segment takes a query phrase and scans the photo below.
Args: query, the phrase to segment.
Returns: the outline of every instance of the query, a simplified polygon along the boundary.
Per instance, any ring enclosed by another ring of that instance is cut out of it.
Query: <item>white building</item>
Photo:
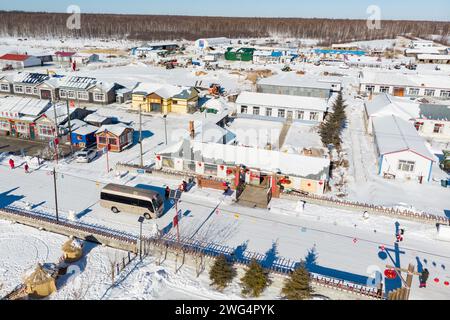
[[[387,93],[394,96],[421,97],[431,97],[441,99],[450,99],[450,77],[437,75],[427,75],[412,73],[386,72],[364,71],[360,73],[360,93],[373,94]]]
[[[318,123],[322,121],[328,108],[327,99],[312,97],[306,97],[276,94],[249,92],[242,92],[238,97],[236,101],[237,109],[237,117],[252,118],[264,120],[271,120],[284,121],[287,119],[291,119],[295,121],[302,121],[308,123]]]
[[[81,65],[86,65],[86,64],[95,62],[99,62],[99,55],[97,54],[79,53],[77,53],[72,56],[72,61],[76,62],[76,64]]]
[[[195,47],[199,49],[203,49],[220,47],[223,46],[230,45],[230,39],[229,39],[225,37],[218,37],[216,38],[205,38],[199,39],[195,41]]]
[[[6,54],[2,56],[0,56],[0,66],[3,67],[11,66],[14,69],[21,69],[29,67],[37,66],[41,66],[43,64],[41,60],[41,59],[38,58],[34,56],[18,54]]]
[[[373,127],[376,149],[379,157],[378,164],[379,175],[388,178],[392,178],[406,180],[414,180],[422,183],[430,181],[432,176],[432,169],[435,158],[426,147],[425,142],[410,123],[394,115],[389,115],[373,119]]]

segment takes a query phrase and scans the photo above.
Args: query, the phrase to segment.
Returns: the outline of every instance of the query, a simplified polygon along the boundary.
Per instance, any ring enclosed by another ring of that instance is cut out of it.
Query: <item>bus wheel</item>
[[[112,207],[111,210],[111,211],[116,214],[120,212],[119,211],[116,207]]]
[[[148,220],[151,220],[151,215],[148,213],[144,213],[144,218]]]

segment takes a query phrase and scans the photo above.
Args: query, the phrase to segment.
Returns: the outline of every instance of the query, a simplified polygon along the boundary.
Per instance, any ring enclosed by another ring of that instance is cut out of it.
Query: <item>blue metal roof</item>
[[[351,55],[356,55],[361,56],[366,54],[366,52],[365,51],[347,50],[339,50],[321,49],[316,49],[315,52],[317,54],[332,54]]]

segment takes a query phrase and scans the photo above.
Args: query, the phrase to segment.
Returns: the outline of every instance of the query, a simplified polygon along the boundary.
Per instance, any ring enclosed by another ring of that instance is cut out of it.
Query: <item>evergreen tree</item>
[[[269,279],[268,274],[257,261],[253,259],[250,264],[248,269],[243,277],[241,278],[242,292],[243,295],[249,295],[253,297],[259,297],[262,293],[269,283]]]
[[[216,286],[217,289],[221,291],[226,288],[231,281],[232,281],[236,274],[236,270],[233,268],[232,264],[228,261],[224,255],[220,255],[220,256],[216,258],[215,262],[211,269],[209,274],[211,282],[211,285]]]
[[[284,286],[282,290],[282,295],[286,298],[290,300],[302,300],[307,299],[311,297],[312,289],[310,283],[310,278],[309,273],[304,264],[302,263],[299,267],[294,270],[290,276],[290,278],[286,279]]]
[[[325,145],[333,144],[336,148],[340,149],[342,141],[341,138],[341,133],[347,118],[345,111],[346,106],[341,91],[335,101],[333,105],[333,111],[330,115],[329,113],[326,118],[319,128],[319,134],[321,137],[322,143]]]

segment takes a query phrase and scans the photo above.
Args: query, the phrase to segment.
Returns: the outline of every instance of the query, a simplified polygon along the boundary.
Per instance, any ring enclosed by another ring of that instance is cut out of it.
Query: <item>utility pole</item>
[[[56,170],[54,166],[53,170],[53,174],[54,190],[55,203],[56,209],[56,221],[59,222],[59,218],[58,203],[57,193],[56,176]]]
[[[69,103],[68,99],[66,102],[67,110],[68,121],[69,133],[70,152],[71,156],[73,153],[72,134],[71,120],[69,104]]]
[[[54,124],[55,122],[55,132],[56,136],[54,140],[54,146],[56,163],[58,163],[59,144],[59,132],[57,116],[56,108],[56,104],[51,100],[50,100],[53,106],[54,115],[55,119]]]
[[[144,167],[143,154],[142,137],[142,106],[140,103],[139,108],[139,135],[140,153],[140,166],[141,168]]]
[[[167,115],[166,113],[163,117],[164,121],[165,133],[165,142],[166,146],[168,144],[167,137]]]

